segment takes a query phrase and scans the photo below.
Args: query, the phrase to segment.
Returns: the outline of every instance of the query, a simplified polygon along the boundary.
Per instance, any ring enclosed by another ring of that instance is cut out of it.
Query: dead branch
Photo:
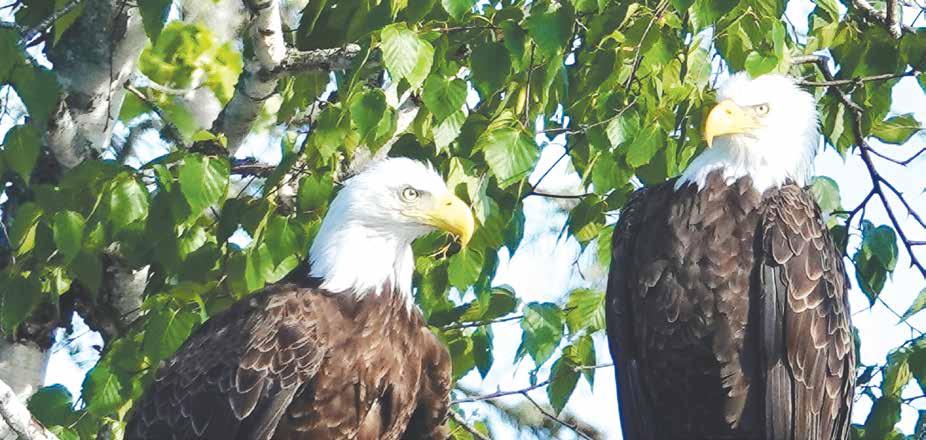
[[[27,440],[58,440],[57,436],[49,431],[36,420],[33,417],[26,406],[22,403],[13,391],[6,383],[0,380],[0,416],[5,423],[22,439]]]

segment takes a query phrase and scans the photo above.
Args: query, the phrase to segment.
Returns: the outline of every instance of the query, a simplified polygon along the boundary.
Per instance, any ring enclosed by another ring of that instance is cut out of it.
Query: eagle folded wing
[[[178,351],[159,371],[144,399],[136,405],[136,411],[127,428],[126,439],[270,439],[280,418],[299,388],[317,372],[325,352],[324,345],[319,339],[311,303],[293,285],[272,287],[214,317],[192,335]],[[186,433],[178,438],[177,433]]]
[[[822,439],[845,439],[848,427],[855,379],[854,372],[855,357],[847,299],[847,287],[842,260],[823,223],[821,215],[809,192],[790,185],[770,200],[761,229],[763,252],[760,271],[762,303],[762,332],[766,370],[766,430],[768,439],[783,440]]]

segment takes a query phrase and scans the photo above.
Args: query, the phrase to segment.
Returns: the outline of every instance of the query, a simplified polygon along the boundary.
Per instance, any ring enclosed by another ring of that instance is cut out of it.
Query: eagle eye
[[[754,107],[755,111],[757,115],[762,116],[766,115],[769,111],[769,105],[767,104],[759,104]]]
[[[402,191],[401,195],[403,200],[407,202],[413,201],[417,199],[420,195],[419,191],[411,187],[405,187]]]

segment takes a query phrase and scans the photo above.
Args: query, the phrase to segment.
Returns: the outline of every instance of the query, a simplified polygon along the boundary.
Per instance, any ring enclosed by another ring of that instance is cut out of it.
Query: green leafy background
[[[0,26],[0,102],[3,106],[0,172],[8,190],[3,202],[4,243],[0,287],[0,334],[18,339],[30,321],[75,299],[106,316],[108,257],[114,250],[129,268],[150,268],[139,317],[103,335],[98,358],[81,349],[74,332],[61,335],[57,347],[69,348],[87,372],[79,391],[55,385],[41,389],[28,402],[36,417],[64,438],[92,438],[103,429],[120,436],[126,415],[156,370],[205,319],[298,267],[348,164],[389,144],[393,153],[431,161],[475,212],[479,226],[468,249],[448,249],[448,238],[435,233],[416,242],[416,302],[454,357],[455,399],[469,399],[495,390],[529,389],[536,407],[519,395],[501,401],[455,405],[453,411],[475,429],[502,437],[516,431],[544,438],[573,435],[538,409],[592,434],[616,433],[612,376],[603,335],[603,281],[609,261],[608,242],[619,209],[636,187],[675,177],[705,145],[700,133],[716,82],[731,71],[790,73],[810,83],[826,80],[816,65],[791,61],[812,53],[829,55],[837,79],[889,75],[839,88],[864,109],[858,126],[880,154],[901,159],[921,147],[926,58],[926,32],[919,7],[905,7],[907,25],[899,41],[850,2],[668,0],[639,2],[601,0],[505,1],[491,5],[464,0],[309,0],[285,38],[300,51],[358,44],[362,51],[345,71],[302,73],[284,77],[258,118],[252,139],[234,161],[222,153],[223,133],[211,133],[184,96],[206,92],[217,106],[227,105],[253,47],[244,32],[228,37],[206,22],[178,19],[171,0],[139,0],[138,5],[150,43],[137,64],[140,80],[122,104],[111,150],[51,179],[43,165],[43,134],[62,92],[55,70],[35,61],[85,10],[81,6],[57,19],[40,47],[24,52],[17,27]],[[835,93],[810,85],[820,105],[827,166],[837,178],[818,177],[812,185],[838,243],[844,247],[853,280],[856,320],[879,330],[861,334],[860,385],[853,439],[899,439],[926,433],[926,411],[917,423],[895,427],[901,416],[918,410],[926,384],[926,343],[916,325],[926,302],[924,282],[877,197],[867,198],[869,173],[862,167],[850,112]],[[912,209],[923,211],[923,160],[900,166],[875,158],[884,181],[915,182],[907,194]],[[24,29],[35,26],[64,3],[50,0],[19,0],[4,17]],[[408,128],[397,132],[401,109],[390,103],[387,91],[407,96],[420,108]],[[911,241],[926,236],[891,192],[885,190]],[[455,438],[473,438],[457,421],[450,421]],[[253,163],[270,164],[261,175],[242,170]],[[896,111],[912,98],[920,107]],[[896,341],[885,358],[885,340]],[[872,209],[854,209],[863,199]]]

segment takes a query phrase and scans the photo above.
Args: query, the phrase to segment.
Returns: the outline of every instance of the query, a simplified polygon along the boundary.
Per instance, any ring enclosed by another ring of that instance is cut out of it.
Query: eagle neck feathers
[[[406,307],[410,309],[414,303],[411,286],[414,267],[414,260],[411,246],[412,238],[408,238],[355,222],[346,222],[326,221],[322,226],[314,241],[309,253],[310,267],[309,277],[321,279],[320,288],[329,292],[342,295],[352,295],[354,300],[360,301],[368,295],[396,294],[404,297]]]

